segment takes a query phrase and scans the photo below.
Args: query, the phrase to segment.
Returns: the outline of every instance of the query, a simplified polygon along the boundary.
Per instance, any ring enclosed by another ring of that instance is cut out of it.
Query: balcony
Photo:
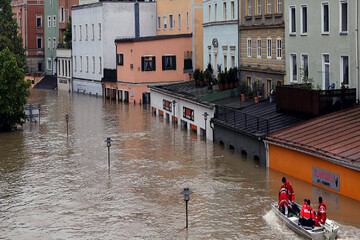
[[[116,83],[117,81],[117,73],[116,69],[104,69],[103,72],[104,70],[104,75],[102,79],[102,82],[109,82]]]
[[[286,111],[295,113],[299,113],[311,115],[320,115],[351,107],[355,104],[356,100],[356,89],[352,88],[329,90],[315,90],[311,89],[303,88],[298,85],[287,85],[283,86],[276,86],[276,106],[278,110]]]

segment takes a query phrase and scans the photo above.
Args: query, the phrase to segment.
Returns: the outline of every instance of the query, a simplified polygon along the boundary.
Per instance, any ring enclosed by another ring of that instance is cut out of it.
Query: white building
[[[56,50],[57,62],[57,82],[58,90],[62,90],[71,92],[72,90],[72,64],[71,49],[59,48]]]
[[[90,94],[102,95],[102,88],[101,81],[104,69],[116,69],[116,50],[114,40],[117,38],[130,38],[156,35],[156,2],[109,2],[103,1],[101,2],[77,6],[72,7],[72,32],[73,70],[73,90]]]

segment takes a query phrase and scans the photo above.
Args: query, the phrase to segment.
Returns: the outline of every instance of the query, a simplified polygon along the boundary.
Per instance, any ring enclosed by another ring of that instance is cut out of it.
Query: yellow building
[[[203,26],[202,28],[203,19],[202,0],[157,0],[157,35],[174,35],[179,34],[192,33],[192,57],[195,68],[203,69]]]

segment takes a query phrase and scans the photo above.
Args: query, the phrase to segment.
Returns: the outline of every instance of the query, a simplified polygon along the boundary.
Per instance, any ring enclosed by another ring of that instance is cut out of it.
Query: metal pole
[[[186,202],[186,228],[188,228],[188,200],[184,201]]]
[[[67,123],[67,139],[68,137],[68,121],[66,121]]]
[[[108,169],[110,173],[110,147],[108,147]]]
[[[207,139],[207,121],[205,118],[205,142]]]

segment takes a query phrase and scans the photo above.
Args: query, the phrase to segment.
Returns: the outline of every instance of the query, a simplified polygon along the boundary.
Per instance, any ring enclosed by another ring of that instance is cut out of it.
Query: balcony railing
[[[102,79],[102,82],[111,82],[116,83],[117,81],[117,73],[116,69],[104,69],[103,72],[104,70],[104,75]]]

